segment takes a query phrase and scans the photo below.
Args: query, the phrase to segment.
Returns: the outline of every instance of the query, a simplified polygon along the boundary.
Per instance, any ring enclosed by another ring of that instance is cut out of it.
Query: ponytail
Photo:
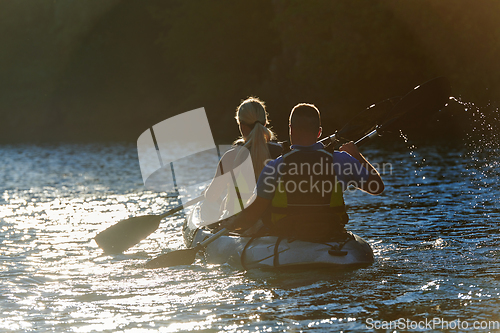
[[[267,143],[268,142],[276,138],[274,132],[265,126],[268,124],[267,114],[264,103],[257,98],[251,97],[241,103],[237,110],[236,118],[239,124],[241,122],[253,127],[246,139],[241,138],[234,143],[244,143],[243,147],[247,148],[250,152],[255,176],[257,179],[265,165],[265,162],[271,157]],[[243,149],[241,149],[237,154],[235,161],[241,161]]]
[[[257,180],[267,160],[270,159],[270,155],[269,148],[267,144],[271,139],[273,133],[267,128],[261,124],[257,123],[254,128],[251,132],[244,147],[248,148],[251,154],[254,171]]]

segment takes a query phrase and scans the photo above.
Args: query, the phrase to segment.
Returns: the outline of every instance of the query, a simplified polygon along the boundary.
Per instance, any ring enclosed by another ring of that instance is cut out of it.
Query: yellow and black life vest
[[[274,195],[271,205],[271,227],[280,234],[288,235],[299,239],[303,235],[308,239],[307,235],[328,234],[343,232],[343,227],[348,221],[343,195],[343,188],[336,178],[333,168],[333,155],[322,148],[318,150],[293,150],[285,155],[282,163],[278,168],[278,178]]]

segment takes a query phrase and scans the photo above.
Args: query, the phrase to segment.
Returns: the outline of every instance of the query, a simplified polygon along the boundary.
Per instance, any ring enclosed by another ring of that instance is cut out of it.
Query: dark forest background
[[[333,132],[358,112],[372,104],[390,97],[403,95],[417,85],[437,76],[447,76],[452,83],[452,95],[484,108],[486,114],[494,112],[500,97],[500,0],[344,0],[340,1],[232,0],[153,0],[143,1],[111,0],[88,1],[40,0],[0,0],[0,142],[83,141],[135,141],[145,129],[171,116],[204,106],[217,141],[230,142],[239,135],[234,120],[235,107],[247,96],[257,96],[266,101],[274,129],[286,140],[288,112],[297,102],[315,103],[322,110],[325,133]],[[461,106],[456,102],[448,119],[441,122],[441,129],[424,127],[420,134],[427,137],[444,133],[449,136],[459,136],[469,121]]]

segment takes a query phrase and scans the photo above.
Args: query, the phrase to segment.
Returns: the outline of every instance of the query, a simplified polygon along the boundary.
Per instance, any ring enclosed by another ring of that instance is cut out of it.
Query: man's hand
[[[342,145],[339,149],[339,151],[343,151],[348,153],[352,156],[357,159],[361,155],[356,145],[352,141]]]
[[[366,159],[359,151],[356,145],[352,141],[342,145],[338,150],[346,152],[356,159],[367,169],[369,173],[369,177],[367,182],[360,184],[360,189],[370,194],[377,195],[383,192],[384,188],[384,184],[378,172]]]

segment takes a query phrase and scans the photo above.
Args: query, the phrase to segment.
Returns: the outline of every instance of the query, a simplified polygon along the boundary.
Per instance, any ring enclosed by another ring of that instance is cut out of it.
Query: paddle
[[[358,113],[338,131],[331,135],[324,138],[319,141],[320,142],[327,146],[331,143],[335,143],[341,140],[345,141],[349,141],[362,136],[374,129],[382,120],[386,119],[391,112],[394,106],[402,97],[392,97],[394,98],[387,99],[372,105]],[[289,142],[287,141],[278,142],[284,147]]]
[[[321,143],[327,145],[329,140],[334,143],[341,140],[348,141],[354,140],[354,138],[359,138],[372,130],[379,124],[392,114],[394,106],[401,100],[401,97],[394,97],[372,105],[359,113],[343,126],[342,129],[331,135],[320,140]]]
[[[407,124],[412,124],[417,123],[423,119],[427,120],[430,117],[446,104],[449,99],[451,88],[448,80],[444,77],[438,77],[416,87],[395,105],[393,110],[385,120],[373,130],[354,143],[359,146],[364,143],[369,139],[395,130],[399,130]]]
[[[195,247],[191,248],[173,251],[159,256],[156,258],[149,261],[145,264],[145,268],[151,269],[169,267],[183,265],[188,265],[193,263],[198,252],[203,249],[209,244],[216,240],[222,236],[229,233],[228,229],[223,228],[216,233],[212,236],[198,244]]]
[[[204,199],[204,196],[200,196],[180,205],[179,205],[160,215],[149,215],[134,217],[123,220],[99,233],[94,238],[94,239],[98,245],[106,254],[119,254],[135,245],[155,231],[159,226],[161,220],[166,217],[175,213]]]
[[[413,113],[417,110],[423,110],[421,115],[428,116],[437,111],[444,106],[450,95],[450,89],[448,81],[444,78],[437,78],[416,87],[409,93],[398,102],[388,111],[389,103],[394,104],[395,99],[389,99],[380,104],[377,109],[378,114],[377,119],[378,124],[373,125],[373,123],[368,127],[365,120],[364,127],[362,121],[357,123],[353,120],[347,124],[337,133],[323,139],[322,142],[341,138],[345,137],[349,138],[354,133],[366,133],[367,128],[371,128],[376,127],[373,131],[356,141],[357,145],[363,144],[368,139],[380,134],[380,132],[396,128],[402,124],[401,117]],[[145,268],[159,268],[193,264],[197,253],[203,249],[209,244],[230,232],[228,229],[221,229],[220,231],[192,248],[174,251],[159,256],[147,262]],[[374,106],[370,107],[359,114],[373,110]]]

